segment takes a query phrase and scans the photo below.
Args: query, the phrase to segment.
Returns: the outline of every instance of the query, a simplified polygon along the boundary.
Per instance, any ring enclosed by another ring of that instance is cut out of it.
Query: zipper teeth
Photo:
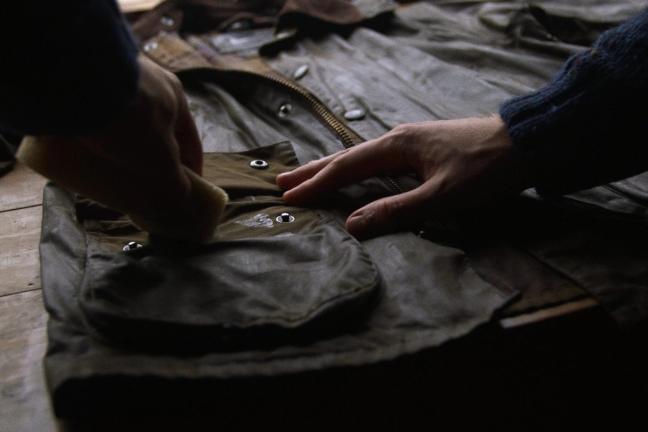
[[[389,187],[397,194],[403,193],[404,189],[397,180],[392,177],[386,176],[381,177],[381,178],[387,185]]]
[[[285,79],[268,73],[264,73],[263,77],[286,87],[297,93],[306,99],[318,116],[330,127],[336,132],[341,139],[345,148],[349,148],[364,140],[360,136],[353,132],[343,123],[322,103],[312,96],[309,92]],[[387,176],[383,176],[379,179],[395,194],[401,194],[405,189],[400,185],[396,179]]]
[[[334,116],[326,106],[314,98],[310,93],[289,81],[271,74],[263,74],[264,77],[291,89],[305,98],[317,114],[339,135],[342,140],[344,146],[347,148],[354,146],[357,142],[361,141],[361,138],[350,132],[347,126],[345,125]]]

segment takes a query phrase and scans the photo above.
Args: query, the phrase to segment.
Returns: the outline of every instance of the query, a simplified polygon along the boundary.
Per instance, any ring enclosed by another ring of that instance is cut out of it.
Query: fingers
[[[295,205],[303,204],[317,199],[322,194],[336,190],[344,186],[378,175],[388,174],[397,171],[403,171],[407,169],[405,158],[399,150],[399,145],[387,135],[306,165],[291,172],[278,177],[277,182],[281,187],[288,190],[284,193],[283,197],[286,202]]]
[[[304,165],[289,172],[283,173],[277,176],[276,182],[279,187],[284,190],[289,190],[309,179],[331,162],[335,158],[336,158],[348,150],[342,150],[326,157],[312,161]]]
[[[140,56],[140,67],[141,71],[140,86],[140,92],[144,105],[143,109],[153,112],[153,128],[156,133],[170,133],[172,140],[168,140],[172,145],[172,153],[180,160],[175,162],[185,166],[200,175],[202,170],[203,153],[199,135],[189,109],[182,85],[177,76],[165,70],[144,56]]]
[[[203,151],[201,141],[194,121],[189,110],[187,101],[181,89],[178,93],[178,111],[174,131],[174,135],[178,145],[180,153],[180,160],[182,164],[186,166],[199,175],[202,175],[203,155]]]
[[[228,199],[227,194],[221,189],[209,183],[186,168],[182,170],[187,186],[179,185],[185,181],[176,176],[162,175],[155,177],[156,172],[132,172],[130,167],[100,156],[72,138],[48,137],[28,137],[24,138],[17,155],[19,160],[37,172],[53,180],[59,185],[127,214],[136,225],[152,234],[173,239],[201,243],[211,240]]]
[[[173,172],[165,172],[159,169],[148,170],[146,166],[142,169],[133,169],[138,165],[136,161],[117,161],[100,155],[74,138],[64,137],[27,137],[23,142],[18,156],[26,165],[62,186],[118,210],[128,213],[155,214],[166,211],[182,204],[190,185],[184,184],[184,180]]]
[[[425,217],[425,209],[429,209],[432,198],[429,191],[423,186],[416,189],[397,195],[384,198],[370,203],[354,212],[347,218],[346,227],[351,234],[358,238],[367,238],[399,230],[405,229]]]

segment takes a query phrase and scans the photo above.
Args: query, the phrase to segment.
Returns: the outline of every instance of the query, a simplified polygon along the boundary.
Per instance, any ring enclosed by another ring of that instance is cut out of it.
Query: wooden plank
[[[47,180],[21,164],[17,163],[13,170],[0,178],[0,212],[20,208],[42,204],[42,191]]]
[[[46,348],[46,313],[43,307],[41,291],[37,290],[8,296],[0,297],[0,432],[55,431],[57,429],[50,406],[43,373],[42,362]]]
[[[41,227],[42,207],[38,206],[15,210],[0,213],[0,262],[0,296],[40,288],[39,261],[38,247]]]
[[[570,314],[597,306],[598,302],[592,298],[586,298],[584,299],[570,302],[553,307],[544,308],[537,311],[516,316],[502,319],[499,321],[501,326],[504,328],[513,328],[540,322],[549,319]]]

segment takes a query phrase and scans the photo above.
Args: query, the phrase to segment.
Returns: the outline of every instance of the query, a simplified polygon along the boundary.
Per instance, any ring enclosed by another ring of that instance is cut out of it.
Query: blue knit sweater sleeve
[[[648,169],[648,73],[648,10],[621,25],[601,35],[592,48],[569,59],[554,79],[545,87],[534,93],[508,101],[501,107],[500,114],[507,126],[516,151],[526,162],[531,171],[530,176],[538,192],[545,194],[562,194],[632,176]]]
[[[0,51],[3,55],[0,70],[0,131],[28,134],[88,132],[106,124],[129,103],[136,93],[138,79],[137,47],[132,38],[114,0],[76,0],[54,1],[21,0],[8,2],[2,7],[4,19],[13,25],[0,26]]]

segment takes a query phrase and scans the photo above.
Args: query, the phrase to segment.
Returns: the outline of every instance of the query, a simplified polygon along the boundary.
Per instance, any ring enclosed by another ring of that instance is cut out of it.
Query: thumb
[[[374,237],[378,235],[405,229],[425,216],[424,209],[428,195],[423,188],[419,188],[397,195],[384,198],[374,201],[352,213],[346,221],[346,228],[354,237],[363,238]]]

